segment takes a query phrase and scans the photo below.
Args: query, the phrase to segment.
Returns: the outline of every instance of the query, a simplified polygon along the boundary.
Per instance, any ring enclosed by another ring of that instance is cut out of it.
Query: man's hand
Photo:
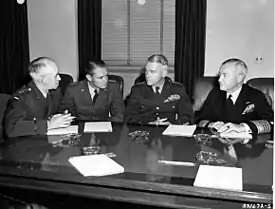
[[[69,113],[65,114],[57,114],[53,116],[49,119],[47,123],[48,127],[48,130],[51,129],[57,128],[68,127],[71,123],[75,117],[71,116],[71,114],[67,114]]]
[[[152,122],[147,123],[149,124],[156,125],[170,125],[171,124],[168,120],[167,122],[167,118],[162,118],[164,119],[158,119]]]
[[[68,114],[68,110],[65,110],[63,114],[56,114],[50,117],[52,118],[50,119],[54,118],[59,117],[63,115],[67,115]]]
[[[225,123],[225,124],[218,128],[217,131],[220,133],[228,133],[232,131],[239,132],[245,132],[246,130],[245,126],[242,124],[229,123]]]
[[[219,130],[225,123],[221,121],[215,121],[217,122],[213,122],[209,123],[208,128],[215,128],[213,129]]]

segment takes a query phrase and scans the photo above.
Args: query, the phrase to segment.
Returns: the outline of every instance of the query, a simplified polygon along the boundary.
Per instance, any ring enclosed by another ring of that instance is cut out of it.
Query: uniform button
[[[157,115],[159,115],[158,111],[156,114]]]
[[[158,118],[157,116],[157,120],[160,120],[159,116]]]
[[[175,106],[172,106],[172,108],[175,108]]]
[[[159,107],[156,107],[157,110],[159,110]]]

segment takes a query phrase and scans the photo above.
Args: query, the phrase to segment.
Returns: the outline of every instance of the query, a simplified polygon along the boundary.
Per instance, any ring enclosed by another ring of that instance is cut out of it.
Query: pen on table
[[[176,161],[159,160],[158,159],[158,163],[161,164],[169,165],[182,166],[197,166],[197,164],[192,162],[188,162]]]

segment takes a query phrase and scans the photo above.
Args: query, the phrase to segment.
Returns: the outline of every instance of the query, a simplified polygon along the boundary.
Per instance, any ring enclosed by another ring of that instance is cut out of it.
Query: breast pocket
[[[172,112],[176,112],[177,111],[177,107],[178,105],[176,101],[171,101],[173,102],[165,103],[164,105],[165,109],[166,109]]]

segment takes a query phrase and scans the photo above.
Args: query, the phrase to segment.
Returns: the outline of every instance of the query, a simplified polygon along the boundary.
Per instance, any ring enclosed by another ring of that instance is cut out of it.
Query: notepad
[[[220,137],[225,138],[233,138],[248,139],[252,139],[252,135],[246,132],[238,132],[232,131],[228,133],[222,133],[221,132]]]
[[[86,122],[84,128],[84,132],[112,132],[112,127],[111,122]]]
[[[242,169],[240,168],[232,167],[216,166],[204,165],[200,165],[194,182],[194,186],[201,187],[214,188],[218,189],[235,190],[242,191],[243,189],[242,173]]]
[[[78,126],[76,125],[73,125],[69,126],[65,128],[61,128],[51,129],[47,131],[47,135],[60,135],[72,133],[78,133]]]
[[[97,155],[93,155],[83,156],[73,157],[69,158],[69,162],[85,177],[90,176],[103,176],[116,174],[123,173],[124,171],[124,167],[120,165],[116,162],[104,154],[101,154]]]
[[[164,135],[179,136],[186,136],[191,137],[193,134],[196,128],[196,125],[169,125],[162,134]]]

